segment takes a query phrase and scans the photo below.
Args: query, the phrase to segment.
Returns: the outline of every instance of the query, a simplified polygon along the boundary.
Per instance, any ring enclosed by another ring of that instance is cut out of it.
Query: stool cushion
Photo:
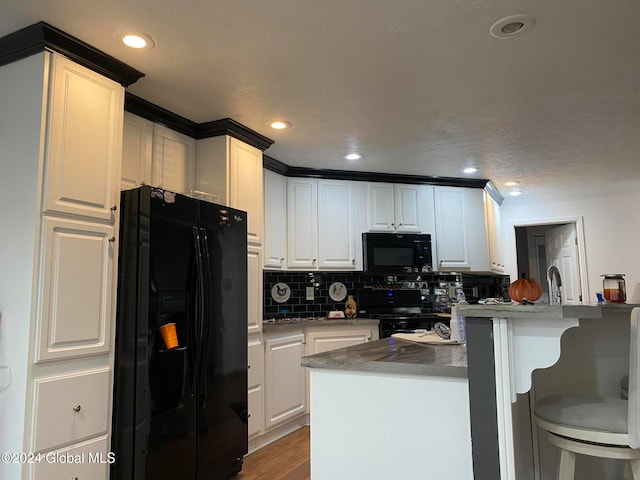
[[[606,432],[628,434],[628,401],[616,398],[591,395],[568,394],[546,397],[536,402],[534,411],[537,416],[550,422],[571,427]]]

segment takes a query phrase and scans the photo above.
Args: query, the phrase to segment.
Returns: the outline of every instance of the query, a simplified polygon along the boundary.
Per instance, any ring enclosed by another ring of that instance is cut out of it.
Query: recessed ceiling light
[[[508,193],[512,196],[518,196],[522,194],[523,192],[523,191],[516,189],[517,190],[513,190],[510,192]]]
[[[505,186],[514,186],[520,183],[517,181],[509,181],[504,183]]]
[[[346,155],[343,157],[347,160],[349,160],[353,161],[358,160],[362,158],[362,155],[358,153],[351,153]]]
[[[291,128],[292,124],[290,122],[282,120],[278,120],[270,123],[270,127],[278,130],[282,130],[284,129]]]
[[[127,33],[122,36],[122,40],[124,44],[132,48],[137,49],[150,49],[154,47],[156,43],[154,39],[150,36],[146,34],[142,33]]]
[[[477,172],[477,168],[475,167],[468,167],[463,170],[463,171],[465,174],[469,174]]]
[[[525,14],[518,14],[503,18],[495,22],[490,28],[491,35],[500,39],[505,39],[514,37],[532,29],[535,24],[535,20],[531,15]]]

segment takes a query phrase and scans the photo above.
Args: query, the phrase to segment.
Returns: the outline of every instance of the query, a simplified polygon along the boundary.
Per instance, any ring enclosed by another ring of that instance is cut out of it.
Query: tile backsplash
[[[450,312],[450,296],[455,297],[457,290],[462,289],[468,301],[472,302],[482,298],[493,297],[508,298],[509,276],[492,274],[435,272],[417,275],[404,275],[390,276],[366,274],[362,272],[345,272],[323,271],[305,272],[264,270],[264,306],[263,313],[265,319],[281,317],[311,317],[326,316],[329,311],[344,311],[346,299],[335,303],[329,296],[329,288],[335,282],[344,283],[348,295],[353,295],[357,303],[358,291],[366,286],[386,287],[390,285],[421,289],[424,297],[423,312]],[[287,301],[282,303],[276,302],[272,296],[272,290],[277,283],[286,283],[292,291]],[[307,300],[309,286],[313,291],[313,300]]]

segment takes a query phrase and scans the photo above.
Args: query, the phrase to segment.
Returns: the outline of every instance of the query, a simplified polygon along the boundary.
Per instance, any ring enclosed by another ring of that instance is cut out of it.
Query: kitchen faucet
[[[561,276],[559,270],[556,265],[551,265],[547,271],[547,275],[549,294],[549,300],[550,304],[562,304],[562,296],[560,288],[562,285]]]

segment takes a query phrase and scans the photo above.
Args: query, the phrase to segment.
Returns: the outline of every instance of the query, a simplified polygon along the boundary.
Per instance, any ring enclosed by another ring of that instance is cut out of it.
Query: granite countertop
[[[456,311],[459,316],[472,317],[526,318],[537,316],[548,318],[568,318],[591,319],[599,319],[608,314],[623,313],[630,312],[632,308],[639,306],[638,304],[587,304],[565,305],[537,304],[531,305],[509,304],[487,305],[471,304],[469,305],[457,305]]]
[[[462,345],[428,345],[389,337],[374,341],[304,357],[301,364],[306,367],[339,370],[383,373],[387,374],[437,376],[463,378],[467,378],[467,356],[466,347]]]
[[[310,327],[327,327],[355,325],[372,325],[377,326],[380,321],[376,319],[358,318],[353,319],[339,318],[328,319],[324,317],[307,317],[303,318],[270,320],[264,320],[262,326],[263,332],[267,333],[272,332],[279,332],[291,329],[298,329]]]

